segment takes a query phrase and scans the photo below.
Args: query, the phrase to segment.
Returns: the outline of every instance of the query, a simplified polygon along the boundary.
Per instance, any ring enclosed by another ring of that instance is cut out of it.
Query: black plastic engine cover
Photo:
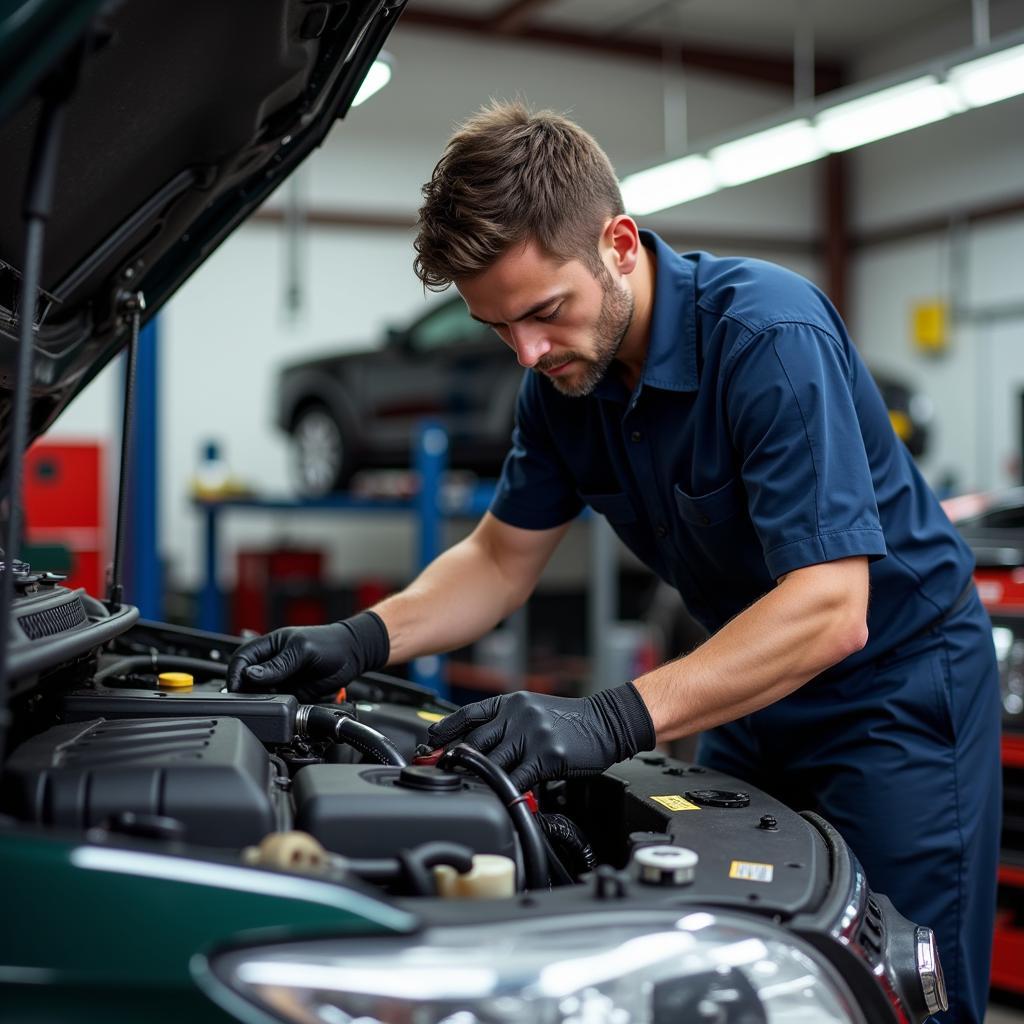
[[[182,691],[157,691],[141,689],[97,688],[74,691],[63,698],[60,707],[60,717],[69,722],[92,720],[99,717],[110,719],[132,718],[137,719],[194,717],[204,719],[229,715],[244,722],[258,740],[274,744],[288,744],[293,738],[298,699],[290,694],[246,693],[224,693],[206,688]]]
[[[399,785],[400,768],[339,764],[306,766],[294,778],[293,794],[296,811],[296,827],[312,834],[330,850],[353,857],[393,857],[396,851],[439,839],[463,844],[477,853],[492,853],[517,858],[517,842],[508,812],[489,788],[473,779],[463,779],[457,790],[431,792]]]
[[[42,824],[78,829],[101,825],[107,818],[125,811],[175,818],[185,826],[185,840],[199,844],[234,848],[258,842],[267,833],[288,825],[288,808],[275,782],[278,772],[267,752],[243,723],[233,718],[211,719],[184,719],[109,721],[100,720],[56,726],[22,744],[9,759],[0,787],[0,807],[18,818]]]

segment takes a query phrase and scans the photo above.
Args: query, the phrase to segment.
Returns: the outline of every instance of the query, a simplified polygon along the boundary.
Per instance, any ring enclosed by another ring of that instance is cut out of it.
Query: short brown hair
[[[484,271],[513,246],[532,238],[549,254],[560,260],[579,259],[597,276],[604,271],[596,246],[606,218],[625,212],[616,176],[608,158],[593,137],[565,117],[547,110],[533,113],[522,102],[491,102],[458,129],[449,141],[429,181],[423,187],[424,204],[419,211],[414,270],[426,288],[440,292],[454,280]]]

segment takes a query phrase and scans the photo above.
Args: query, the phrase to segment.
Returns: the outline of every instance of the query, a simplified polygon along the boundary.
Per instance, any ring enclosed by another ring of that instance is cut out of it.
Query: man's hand
[[[363,672],[383,667],[388,662],[389,650],[388,633],[381,619],[374,612],[364,612],[341,622],[319,626],[282,628],[248,642],[236,651],[228,666],[227,689],[232,692],[242,690],[266,690],[292,692],[304,703],[314,703],[332,694]]]
[[[653,747],[657,738],[646,706],[632,682],[585,698],[564,698],[522,691],[494,697],[466,706],[431,727],[427,738],[435,748],[461,741],[490,756],[497,765],[510,773],[511,780],[522,793],[543,780],[600,773],[611,765]]]

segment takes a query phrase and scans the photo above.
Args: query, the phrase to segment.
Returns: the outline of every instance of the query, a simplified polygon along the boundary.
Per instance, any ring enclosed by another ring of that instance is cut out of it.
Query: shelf
[[[407,498],[379,497],[343,492],[317,498],[282,496],[239,496],[220,499],[193,497],[193,505],[204,518],[204,579],[199,602],[198,627],[213,632],[224,632],[223,595],[219,579],[220,524],[224,514],[249,512],[355,514],[410,514],[415,516],[418,533],[418,548],[414,575],[441,553],[443,519],[458,517],[478,517],[488,509],[494,490],[493,484],[484,483],[471,486],[444,486],[448,444],[447,435],[439,425],[428,421],[421,424],[414,439],[413,457],[420,484],[419,493]],[[442,656],[418,659],[413,665],[414,680],[443,696],[447,696]]]

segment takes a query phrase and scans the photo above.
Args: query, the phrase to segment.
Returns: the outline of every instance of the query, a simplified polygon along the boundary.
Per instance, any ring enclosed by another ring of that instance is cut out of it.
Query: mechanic
[[[514,104],[491,104],[453,135],[424,190],[414,266],[425,286],[438,291],[454,283],[475,318],[491,326],[525,368],[512,442],[491,507],[470,536],[440,556],[405,590],[340,624],[278,630],[242,646],[229,665],[229,688],[293,689],[304,699],[321,699],[361,672],[468,645],[524,603],[570,523],[586,504],[605,516],[626,545],[678,592],[712,636],[696,650],[620,686],[581,699],[515,692],[466,706],[431,728],[435,746],[465,741],[490,755],[523,790],[544,779],[598,772],[659,742],[701,732],[699,761],[755,783],[795,808],[816,810],[838,827],[863,864],[873,887],[889,895],[903,914],[937,933],[951,1001],[946,1021],[982,1021],[987,999],[1001,807],[1000,704],[991,626],[973,587],[971,556],[891,428],[887,410],[834,307],[815,286],[792,272],[762,261],[676,252],[625,214],[614,170],[595,140],[566,118]]]

